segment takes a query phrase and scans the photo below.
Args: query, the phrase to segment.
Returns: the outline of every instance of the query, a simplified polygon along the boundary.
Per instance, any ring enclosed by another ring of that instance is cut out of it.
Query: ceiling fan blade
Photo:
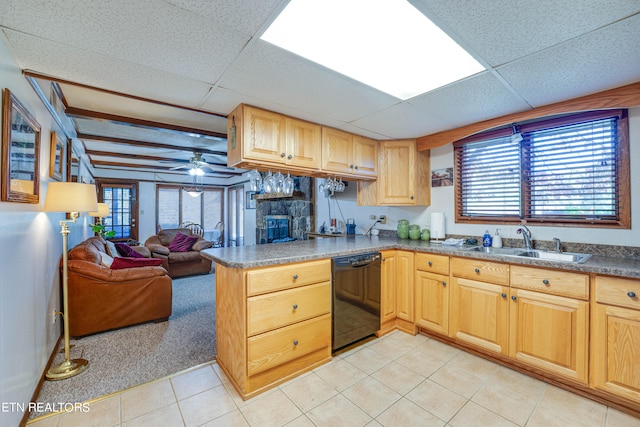
[[[187,169],[190,167],[183,165],[179,166],[178,166],[170,168],[169,170]]]

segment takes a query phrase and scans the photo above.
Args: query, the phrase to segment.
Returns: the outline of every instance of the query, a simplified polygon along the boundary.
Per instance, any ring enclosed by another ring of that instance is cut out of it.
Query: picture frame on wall
[[[66,154],[66,145],[65,141],[58,132],[52,131],[51,135],[50,167],[49,172],[50,177],[61,182],[63,180],[63,176]]]
[[[255,191],[247,191],[246,194],[246,206],[245,204],[246,209],[256,209],[257,205],[257,201],[254,197],[256,193]]]

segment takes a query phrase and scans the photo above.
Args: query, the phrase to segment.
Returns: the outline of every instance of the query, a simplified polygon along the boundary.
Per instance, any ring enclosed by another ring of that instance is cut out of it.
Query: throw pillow
[[[122,269],[139,267],[150,266],[160,266],[163,261],[162,259],[150,258],[135,258],[123,257],[114,258],[110,268],[116,270],[118,269]]]
[[[114,243],[114,242],[107,240],[106,242],[106,246],[107,252],[111,257],[116,258],[121,256],[116,247]]]
[[[145,258],[144,255],[143,255],[136,251],[130,246],[124,243],[115,243],[117,250],[120,254],[120,255],[124,257],[137,258]]]
[[[114,258],[109,255],[108,254],[103,252],[99,252],[99,253],[101,257],[101,265],[106,267],[110,268],[114,260]]]
[[[178,232],[173,240],[167,248],[172,252],[187,252],[191,249],[194,244],[199,238],[196,236],[188,236]]]

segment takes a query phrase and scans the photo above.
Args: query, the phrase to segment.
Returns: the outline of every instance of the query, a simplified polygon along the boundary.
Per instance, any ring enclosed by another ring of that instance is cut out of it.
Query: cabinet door
[[[284,125],[284,117],[278,114],[246,106],[244,118],[244,138],[243,143],[244,153],[244,157],[250,159],[284,163],[282,155],[285,150],[283,133]]]
[[[594,304],[592,349],[593,377],[593,386],[624,398],[640,403],[640,311],[631,309],[611,306],[598,303]]]
[[[396,269],[397,291],[397,317],[408,322],[414,322],[414,317],[413,307],[414,303],[413,281],[414,273],[414,253],[405,251],[396,251]]]
[[[321,147],[321,126],[308,122],[291,118],[285,118],[286,140],[286,145],[285,162],[289,165],[314,169],[320,169]]]
[[[382,251],[381,276],[381,324],[392,321],[396,318],[397,314],[396,308],[397,304],[396,281],[396,251]]]
[[[346,174],[351,174],[353,169],[352,156],[352,134],[331,128],[322,128],[322,169],[331,172]]]
[[[376,176],[378,168],[378,142],[374,140],[353,134],[353,141],[352,156],[353,168],[352,173],[364,176]]]
[[[381,163],[385,169],[379,176],[378,182],[379,188],[379,204],[402,205],[416,205],[416,200],[415,196],[416,192],[414,174],[416,173],[415,166],[416,149],[414,140],[408,140],[404,141],[385,141],[381,143]]]
[[[435,332],[447,335],[449,327],[449,295],[448,276],[437,275],[418,270],[417,269],[415,277],[415,311],[416,309],[415,317],[416,325]]]
[[[450,335],[457,340],[498,353],[508,355],[509,315],[509,287],[454,277],[451,284],[450,327]]]
[[[530,365],[586,384],[588,376],[588,328],[589,302],[574,299],[524,290],[512,289],[510,307],[510,325],[509,356]]]

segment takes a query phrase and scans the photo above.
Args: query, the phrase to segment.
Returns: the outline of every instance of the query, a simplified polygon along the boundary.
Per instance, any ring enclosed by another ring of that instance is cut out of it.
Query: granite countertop
[[[398,249],[441,254],[462,256],[470,258],[484,259],[520,265],[528,265],[588,273],[594,273],[634,278],[640,278],[640,258],[595,255],[581,264],[474,252],[470,252],[458,246],[448,246],[420,240],[411,240],[388,237],[367,237],[359,235],[339,238],[306,240],[283,243],[207,249],[200,252],[203,257],[230,268],[249,268],[328,258],[389,249]]]

